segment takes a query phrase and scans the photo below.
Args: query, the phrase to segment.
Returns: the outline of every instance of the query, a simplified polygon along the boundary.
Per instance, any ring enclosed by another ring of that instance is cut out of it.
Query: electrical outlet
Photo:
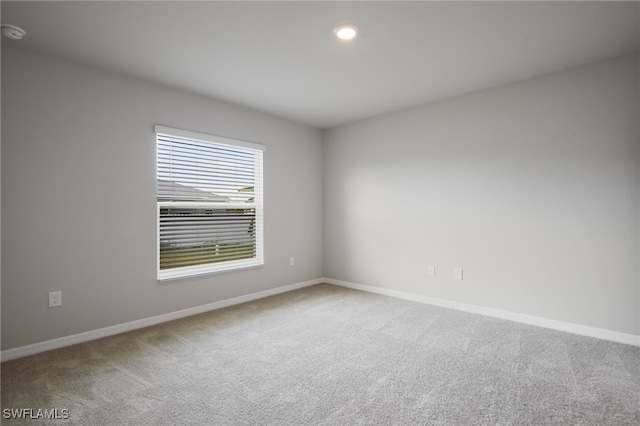
[[[61,291],[56,291],[54,292],[50,292],[49,295],[49,308],[54,307],[61,306],[62,302],[61,297]]]
[[[289,261],[289,265],[292,266],[296,265],[295,264],[295,259],[292,255],[292,257],[290,257]]]
[[[433,265],[428,265],[428,275],[431,276],[435,276],[435,266]]]
[[[454,279],[457,280],[463,280],[463,269],[461,268],[454,268]]]

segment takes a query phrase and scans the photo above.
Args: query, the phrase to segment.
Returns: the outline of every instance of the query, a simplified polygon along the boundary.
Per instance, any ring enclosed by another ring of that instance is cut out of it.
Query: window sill
[[[158,281],[167,281],[213,274],[231,272],[251,268],[260,267],[264,265],[264,261],[261,259],[252,259],[250,260],[243,260],[231,262],[226,262],[223,264],[214,264],[179,268],[162,270],[158,271],[157,278]]]

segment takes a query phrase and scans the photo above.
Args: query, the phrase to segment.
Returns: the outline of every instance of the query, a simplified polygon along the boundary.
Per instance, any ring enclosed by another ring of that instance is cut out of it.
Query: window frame
[[[156,147],[156,221],[157,225],[156,234],[156,263],[157,281],[163,281],[240,270],[247,268],[259,267],[264,265],[264,203],[263,199],[264,183],[263,169],[265,145],[256,143],[157,125],[154,128]],[[253,151],[254,155],[254,200],[251,204],[214,201],[158,201],[159,142],[159,136],[171,137],[193,141],[209,143],[215,146],[221,146]],[[198,265],[186,266],[165,269],[160,269],[161,265],[160,251],[161,243],[160,238],[161,208],[175,208],[212,209],[245,209],[249,207],[255,209],[255,258],[231,260]]]

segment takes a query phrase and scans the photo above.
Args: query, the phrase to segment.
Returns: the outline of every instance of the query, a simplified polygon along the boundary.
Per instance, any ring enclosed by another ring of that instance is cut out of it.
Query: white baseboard
[[[478,314],[547,328],[571,333],[601,339],[640,347],[640,335],[629,334],[582,325],[554,320],[484,307],[404,292],[343,281],[325,277],[324,282],[326,283],[363,291],[407,300],[421,303],[444,307],[466,312]]]
[[[319,278],[233,298],[194,307],[182,310],[107,327],[6,350],[0,352],[0,360],[3,362],[59,348],[89,341],[170,321],[263,298],[322,283],[326,283],[363,291],[421,303],[444,307],[552,329],[640,347],[640,336],[571,323],[564,322],[457,302],[404,292],[327,278]]]
[[[0,351],[0,360],[3,362],[51,350],[97,339],[178,319],[247,302],[279,294],[313,285],[323,283],[323,278],[307,281],[224,300],[164,314],[85,332],[62,337],[7,350]]]

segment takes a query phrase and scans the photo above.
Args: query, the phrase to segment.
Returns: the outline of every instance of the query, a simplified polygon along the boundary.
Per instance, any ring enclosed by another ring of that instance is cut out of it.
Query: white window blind
[[[157,146],[158,261],[158,279],[162,280],[255,266],[263,264],[263,185],[262,168],[264,145],[156,126]]]

